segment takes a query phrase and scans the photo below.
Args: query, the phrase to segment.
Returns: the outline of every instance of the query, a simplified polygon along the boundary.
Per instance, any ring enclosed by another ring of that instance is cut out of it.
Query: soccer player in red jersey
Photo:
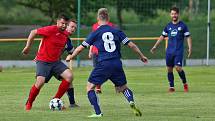
[[[98,50],[95,46],[92,46],[94,45],[90,46],[88,57],[91,58],[92,58],[94,68],[97,62]],[[97,22],[93,24],[92,28],[92,32],[96,31],[100,26],[98,22]],[[96,92],[97,94],[102,93],[101,89],[101,85],[96,85]],[[108,20],[107,25],[108,25],[112,27],[114,27],[114,24],[109,21]]]
[[[38,35],[42,36],[42,38],[35,60],[36,58],[36,81],[33,85],[30,91],[28,99],[26,103],[25,108],[27,111],[31,110],[32,106],[33,103],[40,90],[43,86],[46,83],[50,80],[52,76],[54,76],[59,79],[64,78],[59,86],[58,90],[54,97],[55,98],[61,98],[64,94],[69,88],[72,82],[73,78],[73,76],[71,72],[68,68],[64,63],[60,61],[60,57],[64,49],[67,42],[68,37],[71,33],[69,32],[72,32],[72,28],[68,27],[67,26],[69,22],[69,18],[64,15],[60,15],[57,20],[57,24],[55,25],[42,27],[31,31],[28,38],[26,45],[23,50],[22,52],[25,56],[29,53],[31,46],[35,37]],[[66,27],[68,30],[66,32]]]

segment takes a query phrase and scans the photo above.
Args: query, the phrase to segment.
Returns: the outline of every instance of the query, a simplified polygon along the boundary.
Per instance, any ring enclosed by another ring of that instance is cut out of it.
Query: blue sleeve
[[[84,48],[88,47],[93,44],[93,43],[95,39],[94,40],[95,35],[93,31],[92,33],[89,34],[85,41],[82,42],[82,46],[86,47]]]
[[[190,35],[190,33],[187,26],[185,25],[184,24],[183,32],[185,37],[189,37]]]
[[[121,42],[125,45],[127,45],[130,41],[127,36],[126,36],[124,32],[120,31],[119,30],[118,34],[120,41]]]
[[[168,31],[167,26],[166,26],[163,31],[162,34],[162,36],[167,37],[168,35]]]
[[[74,46],[73,48],[72,42],[70,38],[68,38],[67,41],[65,48],[65,50],[69,53],[67,54],[72,54],[73,50],[74,52]]]

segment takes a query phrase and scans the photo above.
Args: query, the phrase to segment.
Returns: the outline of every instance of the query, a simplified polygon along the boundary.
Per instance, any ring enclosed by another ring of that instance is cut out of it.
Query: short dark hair
[[[58,20],[63,19],[66,21],[69,21],[69,17],[67,15],[63,14],[59,14],[58,19],[57,17]]]
[[[179,13],[179,8],[174,6],[175,7],[173,7],[170,9],[170,13],[172,11],[176,11],[174,12]]]

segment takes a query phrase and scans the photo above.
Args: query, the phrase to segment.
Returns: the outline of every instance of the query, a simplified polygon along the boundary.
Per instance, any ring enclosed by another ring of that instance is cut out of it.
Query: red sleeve
[[[49,36],[52,32],[54,27],[52,26],[46,26],[44,27],[38,28],[37,30],[37,34],[44,36]]]
[[[113,23],[109,22],[108,21],[108,25],[112,27],[116,27],[115,26]]]
[[[99,25],[97,24],[99,23],[95,23],[94,25],[93,23],[92,30],[92,31],[96,31]]]

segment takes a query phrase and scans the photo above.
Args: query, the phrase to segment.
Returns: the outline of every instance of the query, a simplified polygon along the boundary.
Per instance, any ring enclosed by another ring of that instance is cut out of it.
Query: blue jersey
[[[164,29],[162,33],[162,36],[167,37],[168,35],[168,46],[166,52],[167,54],[182,55],[183,55],[184,47],[184,38],[190,36],[190,33],[187,26],[181,21],[180,21],[176,24],[171,23],[173,22],[168,23],[167,25]]]
[[[68,37],[67,42],[65,46],[65,51],[69,52],[68,53],[68,54],[72,54],[73,50],[74,52],[74,46],[73,48],[72,42],[70,38],[69,39]]]
[[[117,58],[120,59],[121,57],[120,48],[121,42],[124,44],[128,44],[129,42],[129,40],[127,36],[121,31],[117,29],[111,27],[107,25],[102,25],[95,31],[89,34],[87,38],[82,44],[82,46],[87,47],[91,45],[93,45],[97,47],[98,49],[98,62],[105,60]]]

